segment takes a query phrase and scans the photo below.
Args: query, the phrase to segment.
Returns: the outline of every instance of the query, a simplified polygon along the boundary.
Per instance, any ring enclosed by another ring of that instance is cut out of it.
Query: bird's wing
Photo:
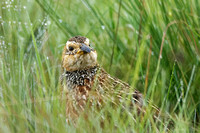
[[[100,68],[98,72],[96,77],[96,81],[94,82],[97,82],[95,86],[95,88],[99,88],[95,90],[97,90],[101,93],[102,93],[104,97],[108,100],[112,100],[117,101],[113,99],[117,99],[120,100],[116,102],[124,101],[128,101],[128,100],[133,104],[135,103],[141,107],[142,107],[143,103],[143,97],[141,93],[137,90],[136,89],[132,89],[128,84],[124,82],[119,79],[113,77],[108,74],[104,69]],[[99,86],[96,86],[97,85]]]

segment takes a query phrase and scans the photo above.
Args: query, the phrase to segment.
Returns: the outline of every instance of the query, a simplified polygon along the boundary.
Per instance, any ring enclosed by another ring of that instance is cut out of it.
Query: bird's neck
[[[86,84],[91,82],[92,80],[93,82],[94,77],[96,74],[99,68],[99,66],[95,66],[93,67],[88,69],[78,70],[70,72],[71,71],[65,71],[63,74],[65,78],[66,82],[69,87],[72,86],[76,85],[81,86],[86,85]]]

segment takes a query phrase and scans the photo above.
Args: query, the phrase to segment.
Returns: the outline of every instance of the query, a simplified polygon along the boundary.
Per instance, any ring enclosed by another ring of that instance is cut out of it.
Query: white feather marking
[[[89,39],[87,37],[84,43],[88,45],[89,45]]]

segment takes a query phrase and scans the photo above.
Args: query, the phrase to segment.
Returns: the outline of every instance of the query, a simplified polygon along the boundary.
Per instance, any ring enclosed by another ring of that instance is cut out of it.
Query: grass
[[[0,132],[110,132],[144,132],[148,130],[151,132],[167,132],[166,128],[173,120],[174,126],[170,128],[170,132],[200,132],[199,124],[200,116],[200,89],[199,85],[200,77],[200,3],[198,0],[186,1],[188,0],[176,1],[170,0],[166,1],[140,0],[112,0],[108,1],[70,0],[49,1],[45,0],[13,0],[4,0],[0,2]],[[117,108],[112,108],[109,104],[99,112],[91,111],[87,122],[81,117],[75,127],[71,125],[67,125],[65,121],[65,104],[60,102],[60,91],[59,76],[61,73],[61,58],[62,50],[67,40],[74,35],[80,35],[88,37],[93,42],[93,47],[97,50],[99,63],[112,75],[121,79],[127,82],[133,87],[141,91],[150,102],[149,107],[147,104],[147,112],[141,121],[138,117],[132,117],[137,113],[125,111],[126,117],[121,116],[121,107]],[[151,104],[157,105],[168,118],[161,118],[161,123],[153,121]],[[105,119],[105,127],[101,128],[100,119],[105,112],[109,112],[109,120]]]

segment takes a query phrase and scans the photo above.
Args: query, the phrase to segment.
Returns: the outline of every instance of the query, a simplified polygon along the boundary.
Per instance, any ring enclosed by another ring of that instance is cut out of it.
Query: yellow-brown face
[[[97,65],[97,55],[96,51],[91,48],[90,45],[89,39],[84,37],[78,36],[77,36],[68,40],[64,48],[63,54],[62,57],[62,67],[67,71],[71,71],[87,69],[93,67]]]

